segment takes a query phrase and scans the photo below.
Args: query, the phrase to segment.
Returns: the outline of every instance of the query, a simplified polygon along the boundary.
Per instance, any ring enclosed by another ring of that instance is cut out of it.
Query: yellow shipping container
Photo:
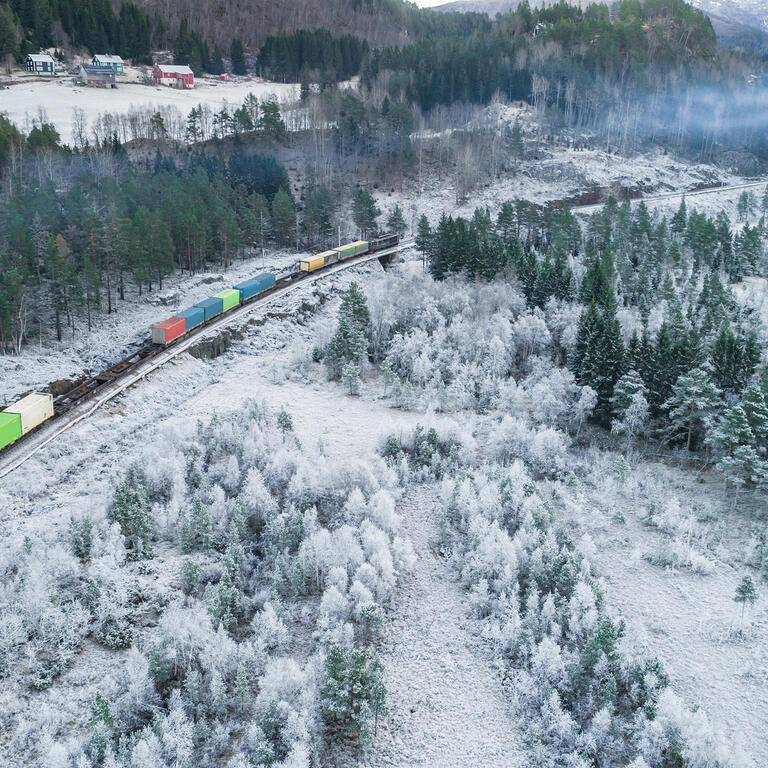
[[[8,408],[4,409],[4,412],[19,414],[21,418],[22,434],[25,434],[53,416],[54,411],[53,406],[53,396],[48,393],[40,393],[34,392],[24,397]]]
[[[306,272],[310,272],[325,265],[325,257],[323,253],[300,260],[300,270]]]

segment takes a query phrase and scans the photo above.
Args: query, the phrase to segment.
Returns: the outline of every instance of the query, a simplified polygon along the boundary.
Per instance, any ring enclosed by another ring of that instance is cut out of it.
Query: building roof
[[[92,75],[103,75],[114,76],[114,72],[113,68],[109,66],[105,66],[93,65],[82,64],[81,69],[86,73]]]
[[[103,63],[114,64],[124,64],[123,58],[118,55],[108,54],[96,54],[93,58],[98,60]]]
[[[28,54],[27,58],[32,60],[34,62],[48,62],[46,63],[55,62],[55,61],[51,55],[46,53],[39,54]]]
[[[155,65],[163,75],[171,76],[176,75],[192,75],[193,73],[190,67],[183,65],[175,65],[157,64]]]

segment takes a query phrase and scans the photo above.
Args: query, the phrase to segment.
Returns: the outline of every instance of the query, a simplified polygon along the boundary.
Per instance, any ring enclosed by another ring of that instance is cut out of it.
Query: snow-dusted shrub
[[[655,546],[643,554],[644,559],[653,564],[666,567],[687,569],[702,575],[710,575],[715,571],[714,563],[695,549],[688,543],[682,540],[665,536],[658,541]]]
[[[677,754],[691,757],[683,764],[720,768],[737,765],[707,728],[704,716],[683,707],[668,691],[668,679],[660,662],[629,641],[625,624],[610,613],[600,582],[593,576],[589,558],[595,550],[590,537],[583,537],[576,545],[567,531],[557,526],[550,510],[538,494],[535,483],[518,462],[511,467],[494,467],[465,476],[443,480],[441,491],[443,514],[454,526],[454,561],[460,569],[474,611],[483,623],[483,635],[496,644],[515,681],[518,701],[530,712],[529,738],[547,746],[553,755],[569,759],[557,765],[630,764],[662,765],[662,755]],[[509,423],[510,430],[520,428],[517,420]],[[662,717],[648,717],[652,712],[664,712]]]
[[[494,458],[498,461],[506,462],[518,458],[523,459],[536,477],[556,477],[564,474],[568,465],[568,452],[569,440],[565,434],[559,430],[550,427],[540,428],[530,427],[525,421],[507,414],[495,428],[489,439]]]
[[[144,768],[169,765],[224,764],[232,758],[251,765],[317,766],[321,733],[317,672],[329,642],[354,650],[380,634],[387,606],[401,574],[413,565],[415,555],[397,514],[398,474],[383,460],[333,462],[322,456],[305,456],[297,440],[285,439],[274,413],[250,403],[242,412],[194,426],[182,426],[148,449],[146,470],[140,461],[120,480],[106,511],[64,524],[60,539],[31,541],[1,556],[0,571],[8,577],[0,596],[0,676],[11,676],[35,688],[50,687],[82,649],[87,637],[111,650],[114,663],[81,709],[83,722],[65,724],[61,718],[24,736],[31,765],[49,758],[71,768],[81,754],[80,764]],[[52,735],[49,743],[37,749],[41,731]],[[75,733],[66,746],[57,743]]]

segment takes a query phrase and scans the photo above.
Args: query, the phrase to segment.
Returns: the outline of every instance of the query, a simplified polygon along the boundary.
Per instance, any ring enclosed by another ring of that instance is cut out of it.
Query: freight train
[[[261,274],[237,284],[195,304],[152,326],[151,333],[151,343],[159,348],[164,348],[189,334],[208,322],[275,289],[278,283],[282,285],[307,276],[316,271],[364,254],[368,254],[395,247],[399,244],[399,234],[381,234],[369,241],[360,240],[310,256],[299,261],[289,273],[278,278],[272,273]],[[55,415],[53,397],[50,393],[32,392],[0,412],[0,450],[13,443]]]

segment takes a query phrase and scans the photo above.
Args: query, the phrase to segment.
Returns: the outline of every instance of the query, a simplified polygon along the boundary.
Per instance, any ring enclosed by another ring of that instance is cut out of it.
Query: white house
[[[26,61],[26,71],[54,76],[57,70],[57,62],[50,54],[44,53],[38,54],[28,54]]]

